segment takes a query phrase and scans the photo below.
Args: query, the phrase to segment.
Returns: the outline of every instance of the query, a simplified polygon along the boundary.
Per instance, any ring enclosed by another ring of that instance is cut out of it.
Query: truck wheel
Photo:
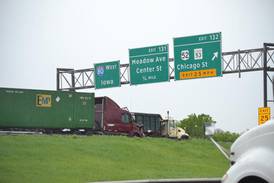
[[[129,137],[143,137],[138,133],[131,133],[130,132]]]
[[[250,177],[246,177],[242,179],[239,183],[268,183],[268,182],[261,178],[256,176],[248,176]]]
[[[189,138],[188,136],[183,136],[185,135],[181,136],[181,140],[185,140]]]
[[[137,135],[135,133],[131,132],[127,135],[130,137],[135,137]]]

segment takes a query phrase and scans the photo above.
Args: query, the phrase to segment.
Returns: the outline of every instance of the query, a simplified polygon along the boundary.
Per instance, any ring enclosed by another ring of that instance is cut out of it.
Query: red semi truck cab
[[[143,126],[139,124],[135,123],[130,112],[128,110],[121,108],[118,104],[108,97],[104,96],[106,97],[96,97],[95,100],[95,117],[94,130],[98,131],[102,131],[106,133],[110,133],[125,134],[132,136],[143,136]]]

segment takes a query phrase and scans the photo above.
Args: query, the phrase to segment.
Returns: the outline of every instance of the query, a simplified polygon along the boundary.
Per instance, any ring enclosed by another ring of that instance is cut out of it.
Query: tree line
[[[197,115],[195,113],[187,116],[187,118],[182,119],[177,125],[177,126],[182,128],[191,136],[189,137],[202,138],[206,138],[205,133],[205,126],[209,125],[207,126],[213,125],[216,123],[210,115],[205,114],[201,114]],[[214,133],[213,137],[216,141],[229,142],[234,142],[239,136],[239,134],[230,132],[229,131],[223,132],[225,131],[218,131]]]

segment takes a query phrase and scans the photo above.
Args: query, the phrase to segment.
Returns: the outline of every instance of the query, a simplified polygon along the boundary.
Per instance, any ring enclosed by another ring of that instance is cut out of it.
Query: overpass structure
[[[274,102],[273,97],[268,95],[268,84],[270,83],[274,89],[274,78],[272,78],[270,73],[274,71],[274,43],[264,43],[262,48],[239,50],[228,52],[223,52],[222,54],[223,74],[238,74],[239,77],[241,77],[242,73],[249,72],[262,71],[263,91],[263,101],[264,107],[267,107],[268,102]],[[79,69],[79,70],[64,68],[57,68],[57,74],[56,78],[57,90],[74,91],[82,89],[95,88],[94,76],[95,72],[94,68]],[[121,85],[130,84],[129,71],[129,64],[120,64],[120,79]],[[169,57],[169,76],[170,80],[174,79],[174,59]]]

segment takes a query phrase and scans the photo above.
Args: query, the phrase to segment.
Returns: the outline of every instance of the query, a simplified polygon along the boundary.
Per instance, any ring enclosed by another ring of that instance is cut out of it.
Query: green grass
[[[228,152],[230,152],[230,148],[233,143],[231,142],[218,142],[221,146],[225,148]]]
[[[0,183],[16,183],[33,182],[37,183],[50,182],[67,182],[81,182],[111,180],[146,179],[165,178],[221,177],[228,168],[229,164],[209,140],[194,139],[186,141],[179,141],[162,138],[134,138],[115,136],[78,136],[74,135],[68,136],[55,135],[51,136],[43,135],[15,135],[11,136],[5,135],[0,135]]]

